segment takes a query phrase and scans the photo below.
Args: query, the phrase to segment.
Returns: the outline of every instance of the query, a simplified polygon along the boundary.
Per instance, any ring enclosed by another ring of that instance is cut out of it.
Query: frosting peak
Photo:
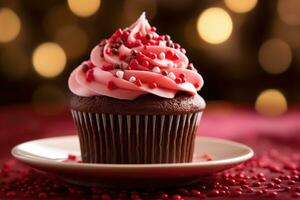
[[[158,35],[155,27],[151,27],[148,21],[143,13],[136,22],[128,28],[123,29],[117,29],[113,35],[108,39],[104,39],[92,50],[89,61],[85,61],[71,73],[69,80],[69,87],[72,92],[79,96],[96,96],[103,95],[116,98],[132,100],[145,93],[149,93],[166,98],[173,98],[177,91],[183,91],[193,95],[197,94],[197,90],[200,90],[203,85],[203,81],[201,76],[197,72],[189,61],[185,54],[185,50],[178,44],[173,42],[169,35]]]

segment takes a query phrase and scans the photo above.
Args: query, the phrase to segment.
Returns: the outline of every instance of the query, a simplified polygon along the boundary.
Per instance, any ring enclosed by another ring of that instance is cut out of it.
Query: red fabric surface
[[[300,192],[300,180],[298,176],[300,172],[300,108],[292,108],[288,113],[278,118],[269,118],[258,115],[256,112],[244,107],[235,107],[229,104],[217,105],[209,105],[203,116],[198,133],[201,135],[226,138],[242,142],[248,144],[255,150],[256,156],[252,161],[231,170],[225,173],[221,173],[207,179],[197,185],[183,189],[173,188],[167,191],[168,195],[179,194],[186,199],[197,198],[191,189],[196,188],[209,198],[216,199],[262,199],[267,198],[286,199],[297,198],[297,192]],[[0,183],[6,180],[5,169],[10,168],[8,173],[13,173],[20,177],[24,170],[30,171],[28,177],[35,181],[49,182],[54,181],[58,183],[63,181],[52,175],[33,172],[27,167],[13,160],[10,155],[10,149],[15,145],[24,141],[52,136],[69,135],[75,133],[70,113],[67,108],[47,107],[34,107],[25,105],[23,106],[14,106],[1,108],[0,117],[0,164],[5,163],[0,178]],[[94,195],[91,191],[100,189],[83,188],[66,184],[63,188],[75,188],[82,192],[61,191],[57,193],[53,193],[53,199],[83,199],[85,198],[104,199],[108,197],[99,192]],[[0,199],[20,199],[24,198],[24,192],[17,191],[17,194],[11,193],[10,188],[0,190]],[[231,193],[222,197],[212,195],[213,190],[218,188],[217,182],[229,187]],[[249,176],[245,183],[233,184],[230,183],[230,178],[226,177],[226,174],[234,174],[238,177],[241,174]],[[158,191],[149,190],[142,198],[150,199],[153,197],[157,197]],[[258,172],[263,172],[265,180],[261,180],[261,186],[257,187],[254,182],[259,182]],[[35,191],[28,199],[43,198],[45,194],[41,194]],[[267,183],[275,181],[278,188],[268,188]],[[241,185],[247,185],[255,190],[254,192],[246,192],[248,188],[240,188]],[[294,179],[284,180],[283,175],[294,176]],[[259,195],[257,191],[266,189],[265,194]],[[242,190],[242,195],[234,191],[239,188]],[[281,182],[273,178],[277,177],[281,177]],[[198,195],[198,197],[204,198],[204,195]],[[41,186],[42,193],[44,188]],[[127,191],[129,195],[131,191]]]

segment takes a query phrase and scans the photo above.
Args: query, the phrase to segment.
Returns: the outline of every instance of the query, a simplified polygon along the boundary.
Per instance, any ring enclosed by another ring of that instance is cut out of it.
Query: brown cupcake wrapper
[[[84,112],[71,110],[74,121],[79,133],[79,137],[81,150],[82,162],[93,163],[139,164],[148,163],[171,163],[188,162],[192,161],[194,146],[195,135],[202,112],[177,115],[128,115],[108,114]]]

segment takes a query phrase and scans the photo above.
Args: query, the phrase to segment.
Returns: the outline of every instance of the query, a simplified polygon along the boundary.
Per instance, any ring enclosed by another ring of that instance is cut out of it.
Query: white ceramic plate
[[[12,149],[12,154],[15,158],[36,168],[41,170],[58,174],[68,181],[74,183],[84,185],[94,185],[110,187],[163,187],[177,185],[188,184],[198,180],[205,175],[209,175],[229,168],[239,164],[249,159],[253,156],[253,152],[251,148],[245,145],[235,142],[222,139],[203,137],[197,137],[195,143],[194,160],[190,163],[162,164],[93,164],[73,162],[65,162],[69,154],[72,154],[80,157],[80,150],[78,136],[64,136],[35,140],[23,143],[16,146]],[[211,161],[204,160],[206,154],[212,157]]]

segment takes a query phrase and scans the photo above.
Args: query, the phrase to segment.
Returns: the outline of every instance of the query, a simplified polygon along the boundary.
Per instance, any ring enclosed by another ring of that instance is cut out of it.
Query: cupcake
[[[178,44],[173,42],[169,35],[159,35],[155,27],[151,27],[143,13],[137,21],[128,28],[118,29],[110,38],[102,40],[92,51],[89,60],[83,62],[71,73],[68,83],[72,94],[70,108],[79,136],[82,161],[88,163],[134,164],[153,163],[176,163],[191,162],[193,155],[195,135],[206,102],[197,93],[203,85],[203,79],[187,58],[185,50]]]

